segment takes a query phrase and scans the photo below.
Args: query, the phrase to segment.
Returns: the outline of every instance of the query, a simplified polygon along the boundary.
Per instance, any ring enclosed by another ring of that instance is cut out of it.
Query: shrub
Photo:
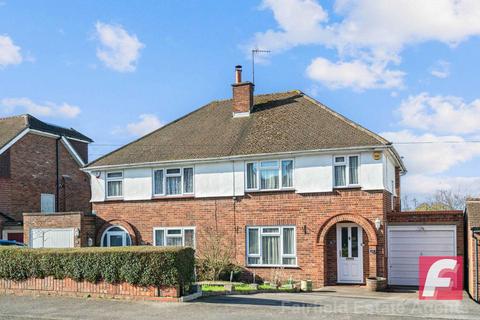
[[[47,249],[7,248],[0,248],[0,278],[19,281],[29,278],[43,278],[49,276],[59,279],[69,278],[79,281],[97,282],[103,280],[109,283],[117,283],[126,282],[133,285],[148,286],[158,286],[189,285],[194,279],[194,250],[190,248],[163,248],[146,247],[95,248]]]

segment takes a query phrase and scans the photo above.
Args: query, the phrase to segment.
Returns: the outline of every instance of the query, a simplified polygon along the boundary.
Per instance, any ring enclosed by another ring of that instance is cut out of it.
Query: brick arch
[[[377,235],[374,227],[370,221],[363,217],[358,215],[348,214],[339,214],[328,219],[319,229],[317,233],[317,245],[324,245],[326,236],[331,227],[333,227],[336,223],[345,222],[353,222],[361,226],[366,233],[368,237],[368,246],[377,246]]]
[[[96,244],[97,246],[101,246],[101,242],[103,234],[109,227],[116,226],[120,226],[126,229],[129,234],[131,239],[132,245],[138,245],[138,239],[135,230],[131,224],[126,221],[117,219],[113,219],[113,220],[106,221],[98,231],[97,234],[96,240]]]

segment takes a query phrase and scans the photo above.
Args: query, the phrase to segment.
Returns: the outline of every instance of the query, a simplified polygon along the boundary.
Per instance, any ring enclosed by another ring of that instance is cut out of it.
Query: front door
[[[107,246],[111,247],[120,246],[126,246],[126,241],[125,232],[121,231],[109,231],[111,232],[107,232]]]
[[[363,283],[363,260],[362,229],[359,225],[351,223],[341,223],[337,225],[337,283]]]

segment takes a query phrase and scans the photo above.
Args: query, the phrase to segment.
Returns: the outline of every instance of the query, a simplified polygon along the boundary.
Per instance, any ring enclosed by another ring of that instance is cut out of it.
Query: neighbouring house
[[[79,211],[87,213],[91,211],[90,197],[89,176],[79,169],[88,162],[88,145],[92,140],[74,129],[69,129],[46,123],[28,114],[0,119],[0,235],[2,239],[24,241],[23,214],[35,212],[47,214],[63,211]],[[36,234],[42,233],[42,229],[35,229]]]
[[[432,254],[463,255],[463,211],[435,212],[400,212],[400,176],[407,171],[401,158],[390,142],[299,91],[254,95],[254,84],[241,81],[241,67],[237,66],[232,99],[214,101],[165,126],[90,163],[83,170],[90,174],[92,211],[96,216],[96,235],[88,240],[102,246],[154,245],[159,246],[192,246],[202,255],[212,235],[219,235],[235,261],[249,272],[266,279],[311,279],[316,286],[344,283],[363,284],[367,277],[387,277],[391,285],[418,285],[418,256]]]

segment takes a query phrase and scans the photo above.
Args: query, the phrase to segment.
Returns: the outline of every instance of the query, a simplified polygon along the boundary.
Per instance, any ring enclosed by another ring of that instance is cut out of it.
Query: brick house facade
[[[92,141],[72,129],[66,129],[46,124],[30,115],[0,119],[0,132],[4,134],[4,141],[0,141],[0,173],[0,228],[5,239],[14,238],[17,233],[22,233],[23,213],[42,211],[42,195],[51,195],[53,211],[78,211],[91,212],[90,197],[91,199],[89,176],[80,170],[81,166],[88,160],[88,144]],[[15,130],[11,129],[16,126]]]

